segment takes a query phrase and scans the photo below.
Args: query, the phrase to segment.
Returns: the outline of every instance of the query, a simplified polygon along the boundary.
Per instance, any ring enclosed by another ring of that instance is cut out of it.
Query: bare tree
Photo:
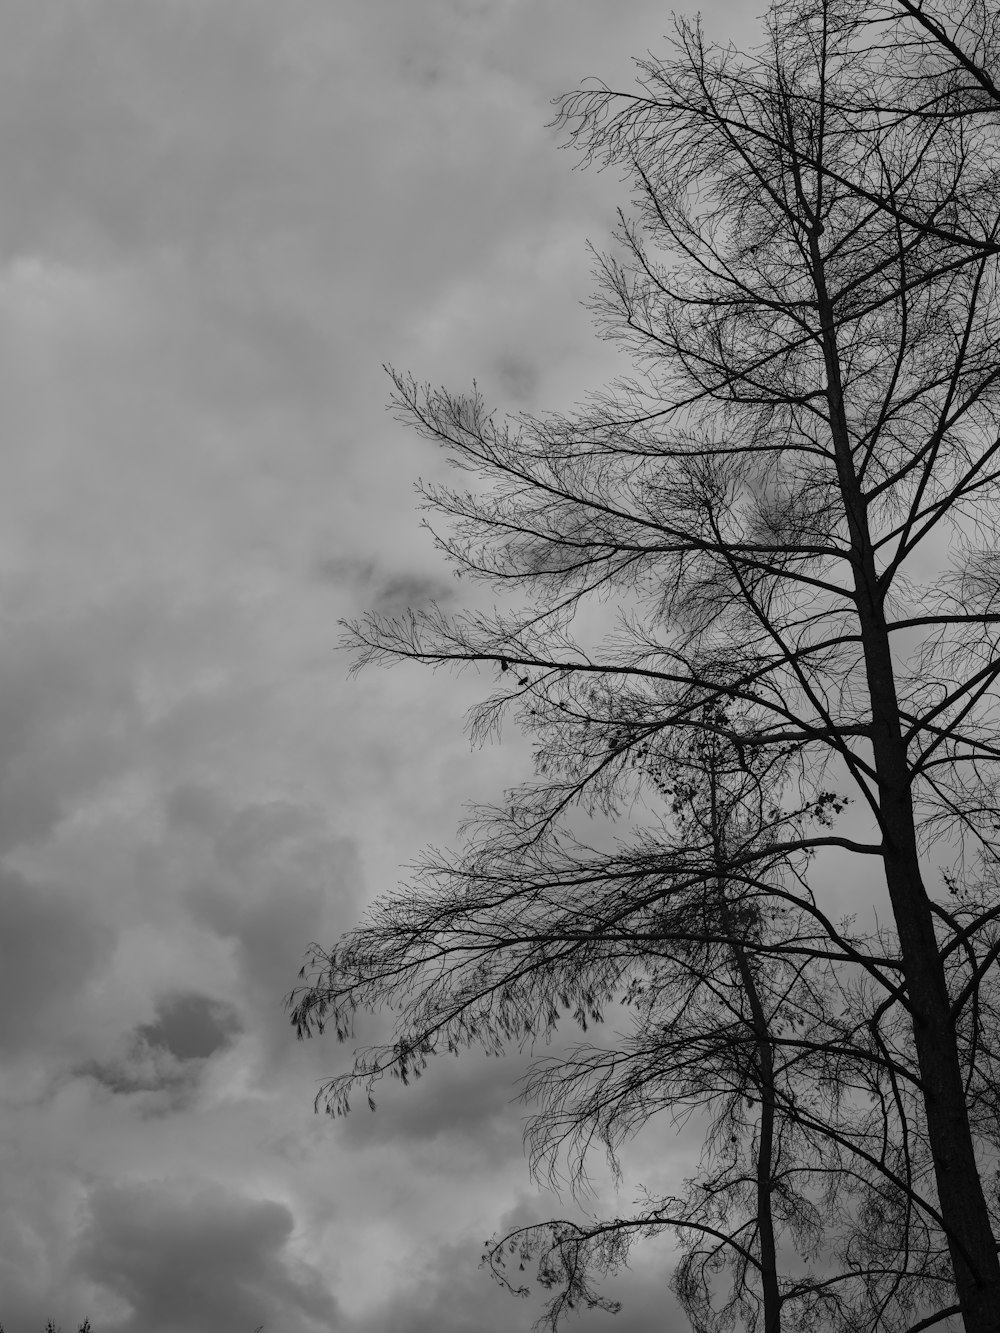
[[[587,1023],[645,969],[660,1008],[685,1013],[677,964],[687,911],[702,997],[711,949],[725,951],[741,1018],[718,1069],[744,1069],[756,1117],[749,1138],[756,1183],[745,1263],[756,1270],[768,1333],[795,1280],[772,1283],[777,1134],[788,1133],[790,1170],[806,1172],[820,1137],[842,1150],[835,1169],[861,1191],[841,1253],[856,1293],[824,1307],[855,1327],[896,1327],[930,1284],[941,1289],[936,1312],[918,1311],[917,1329],[960,1309],[967,1333],[995,1330],[1000,1298],[994,1195],[983,1182],[996,1158],[993,973],[998,955],[996,682],[1000,674],[998,251],[998,152],[991,72],[1000,35],[985,5],[970,0],[950,26],[923,5],[889,0],[878,9],[843,0],[776,5],[758,51],[710,47],[697,25],[680,23],[672,60],[640,62],[640,91],[621,95],[600,86],[562,99],[560,122],[590,157],[629,170],[635,205],[599,266],[601,326],[630,350],[639,369],[572,415],[499,422],[480,400],[396,378],[397,406],[479,484],[426,489],[427,503],[451,525],[437,540],[461,573],[525,597],[525,611],[368,618],[350,629],[363,660],[493,664],[499,684],[473,720],[480,735],[512,708],[537,741],[535,777],[472,827],[460,856],[429,858],[418,892],[390,897],[335,950],[316,950],[292,1015],[303,1034],[331,1019],[346,1038],[355,1008],[402,1001],[396,1043],[366,1054],[328,1089],[330,1107],[388,1070],[406,1078],[435,1051],[481,1042],[491,1049],[549,1031],[565,1010]],[[781,773],[766,804],[739,787],[744,836],[705,841],[664,777],[664,760],[715,737],[744,774]],[[894,927],[873,941],[853,937],[823,910],[819,871],[834,852],[855,859],[858,879],[884,883]],[[822,1040],[797,1039],[794,1077],[822,1056],[831,1094],[813,1111],[799,1094],[779,1097],[774,1071],[784,978],[801,960],[802,991],[788,990],[789,1019],[826,1025]],[[615,629],[589,640],[576,627],[579,608],[602,595],[621,607]],[[573,1293],[574,1254],[606,1244],[599,1226],[589,1238],[556,1237],[564,1290]],[[616,819],[629,847],[606,853],[585,842],[588,816]],[[829,972],[840,1000],[835,1017],[817,1007]],[[669,967],[660,957],[656,918],[668,917]],[[645,1056],[649,1075],[678,1058],[668,1050]],[[854,797],[850,824],[834,791]],[[665,1224],[655,1208],[634,1229]],[[724,1228],[727,1260],[740,1243]]]
[[[653,887],[654,913],[601,924],[597,932],[605,942],[618,935],[617,956],[634,951],[622,1001],[634,1010],[634,1031],[609,1047],[583,1046],[536,1062],[526,1082],[525,1097],[538,1107],[527,1134],[536,1169],[568,1144],[576,1174],[583,1175],[587,1149],[596,1136],[616,1165],[619,1143],[658,1114],[708,1113],[702,1169],[682,1197],[648,1198],[639,1214],[583,1226],[563,1221],[530,1227],[491,1245],[486,1260],[506,1285],[508,1258],[538,1258],[544,1283],[558,1288],[546,1314],[552,1326],[571,1302],[600,1303],[590,1279],[624,1262],[635,1235],[677,1231],[683,1254],[673,1285],[698,1330],[727,1326],[735,1315],[776,1333],[786,1311],[804,1328],[821,1308],[841,1310],[848,1273],[821,1281],[808,1271],[783,1281],[778,1248],[783,1233],[800,1259],[814,1259],[829,1236],[809,1189],[824,1174],[843,1185],[851,1173],[831,1170],[828,1115],[817,1136],[817,1102],[840,1102],[845,1080],[824,1081],[822,1071],[836,1019],[830,1005],[829,941],[779,889],[794,869],[786,856],[769,865],[748,854],[775,839],[775,756],[747,764],[712,727],[729,726],[730,718],[716,707],[705,728],[666,763],[662,752],[643,762],[669,796],[673,827],[652,844],[634,848],[627,864]],[[844,1062],[852,1048],[839,1030],[833,1047]],[[719,1295],[725,1272],[730,1278],[728,1294]]]

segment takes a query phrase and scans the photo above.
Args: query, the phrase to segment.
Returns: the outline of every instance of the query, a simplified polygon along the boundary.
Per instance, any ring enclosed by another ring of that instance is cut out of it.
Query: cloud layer
[[[567,405],[620,368],[579,307],[590,286],[586,236],[604,237],[621,196],[611,179],[574,172],[548,129],[552,96],[593,73],[626,83],[630,58],[660,41],[661,8],[590,0],[284,0],[8,0],[0,27],[0,427],[4,450],[0,501],[0,1137],[0,1318],[7,1333],[37,1333],[49,1317],[71,1330],[88,1314],[97,1333],[459,1333],[527,1329],[538,1305],[516,1303],[476,1270],[482,1242],[508,1216],[542,1217],[559,1202],[535,1197],[522,1158],[516,1063],[465,1059],[434,1070],[413,1090],[388,1089],[377,1111],[334,1124],[311,1114],[317,1083],[345,1053],[328,1042],[295,1044],[283,1006],[308,943],[344,931],[428,841],[447,842],[468,798],[488,798],[523,771],[523,746],[469,753],[461,722],[478,682],[403,670],[347,681],[337,617],[455,598],[456,586],[415,518],[412,479],[442,475],[443,461],[385,414],[384,360],[462,389],[476,376],[490,398],[512,409]],[[664,1271],[637,1268],[618,1333],[664,1328]],[[580,1323],[591,1333],[612,1325],[597,1315]]]

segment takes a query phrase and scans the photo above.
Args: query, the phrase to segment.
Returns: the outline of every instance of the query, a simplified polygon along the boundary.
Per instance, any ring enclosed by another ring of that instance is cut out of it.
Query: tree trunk
[[[891,678],[886,690],[870,665],[869,670],[882,827],[885,842],[884,865],[887,886],[897,928],[908,996],[914,1012],[913,1027],[941,1216],[944,1221],[966,1333],[996,1333],[1000,1326],[1000,1261],[975,1156],[949,998],[926,889],[920,873],[908,768]],[[876,644],[867,658],[888,657],[888,635],[882,629],[883,653]]]
[[[908,757],[901,727],[889,638],[868,520],[867,505],[855,470],[844,402],[834,313],[826,290],[824,264],[815,233],[810,242],[823,340],[830,425],[852,548],[856,599],[871,708],[871,738],[876,776],[884,871],[898,936],[907,996],[913,1012],[913,1030],[940,1210],[945,1227],[966,1333],[997,1333],[1000,1328],[1000,1260],[976,1160],[945,976],[919,860]]]
[[[736,944],[734,950],[738,967],[750,1007],[756,1039],[761,1110],[756,1165],[756,1195],[764,1316],[763,1333],[781,1333],[781,1300],[777,1274],[777,1258],[772,1206],[773,1190],[773,1163],[776,1102],[773,1067],[773,1051],[766,1018],[746,952]]]
[[[781,1298],[777,1272],[777,1257],[772,1205],[774,1184],[773,1167],[776,1094],[774,1079],[774,1055],[768,1023],[751,964],[746,951],[741,945],[726,891],[726,880],[720,876],[718,886],[721,925],[732,941],[733,953],[742,986],[750,1008],[757,1058],[757,1078],[761,1109],[756,1161],[756,1214],[760,1252],[759,1256],[763,1306],[763,1333],[781,1333]],[[713,848],[717,866],[723,867],[727,862],[723,846],[723,819],[718,807],[715,771],[713,767],[709,772],[710,812]]]

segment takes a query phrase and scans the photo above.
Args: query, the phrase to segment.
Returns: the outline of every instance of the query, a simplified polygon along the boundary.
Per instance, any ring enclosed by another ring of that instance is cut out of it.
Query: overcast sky
[[[100,1333],[519,1333],[538,1310],[497,1290],[477,1266],[483,1240],[499,1227],[571,1206],[532,1187],[522,1155],[515,1061],[455,1060],[343,1122],[312,1115],[314,1088],[346,1055],[329,1040],[296,1045],[282,1005],[310,940],[331,941],[428,841],[449,841],[468,798],[488,798],[527,772],[518,743],[471,754],[461,724],[478,682],[403,669],[348,680],[336,620],[365,608],[456,601],[459,590],[418,525],[411,482],[441,470],[441,459],[387,415],[383,361],[464,390],[474,378],[499,409],[567,408],[622,367],[579,305],[592,291],[586,238],[602,244],[624,192],[610,173],[579,172],[550,129],[550,98],[593,74],[627,87],[631,56],[662,50],[669,14],[655,0],[5,0],[0,18],[0,1033],[0,1318],[7,1333],[38,1333],[48,1317],[71,1333],[85,1314]],[[617,1282],[623,1314],[580,1318],[580,1333],[672,1333],[685,1327],[666,1294],[670,1252],[664,1247]],[[644,1162],[651,1185],[682,1174],[690,1144],[664,1131]],[[752,30],[757,5],[704,5],[708,30],[724,38]]]

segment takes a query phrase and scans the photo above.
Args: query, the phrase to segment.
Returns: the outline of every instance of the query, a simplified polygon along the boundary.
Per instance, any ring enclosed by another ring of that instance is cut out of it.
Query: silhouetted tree
[[[618,900],[614,920],[587,924],[617,965],[615,981],[634,1016],[633,1031],[610,1047],[582,1046],[538,1062],[527,1079],[524,1095],[539,1107],[527,1134],[536,1168],[547,1162],[554,1173],[560,1149],[567,1148],[577,1178],[584,1174],[587,1149],[596,1137],[616,1167],[619,1143],[657,1114],[700,1110],[707,1119],[702,1169],[682,1197],[647,1198],[640,1213],[585,1225],[558,1220],[495,1241],[485,1257],[502,1283],[520,1290],[507,1276],[509,1258],[537,1259],[543,1283],[558,1288],[546,1314],[551,1326],[572,1304],[602,1304],[591,1278],[625,1262],[634,1235],[676,1230],[683,1253],[673,1285],[696,1328],[728,1327],[737,1314],[753,1327],[759,1314],[766,1333],[781,1329],[783,1311],[804,1328],[821,1307],[841,1310],[852,1273],[820,1279],[808,1270],[782,1281],[778,1245],[783,1235],[801,1261],[829,1250],[831,1213],[824,1177],[849,1182],[850,1170],[832,1171],[830,1129],[845,1080],[824,1078],[827,1053],[833,1048],[842,1062],[867,1056],[842,1030],[831,1002],[830,941],[782,888],[796,867],[780,852],[770,864],[752,855],[762,845],[771,847],[788,814],[774,805],[780,758],[756,756],[749,763],[718,734],[732,719],[716,707],[705,731],[683,738],[681,754],[644,756],[643,765],[669,797],[672,828],[602,870],[605,883],[630,876],[629,892]],[[566,928],[571,930],[579,900],[565,894]],[[823,818],[826,800],[816,810],[805,813]],[[613,993],[603,978],[598,991]],[[635,893],[641,875],[647,891]],[[719,1290],[728,1272],[728,1294]]]
[[[524,611],[368,617],[350,629],[362,660],[493,664],[499,685],[473,719],[479,737],[512,709],[536,739],[536,777],[471,825],[457,857],[429,856],[417,888],[387,898],[332,951],[315,948],[292,1013],[301,1035],[332,1022],[345,1039],[357,1007],[399,1006],[395,1042],[366,1053],[324,1092],[328,1108],[346,1109],[348,1090],[391,1071],[405,1080],[439,1050],[537,1039],[569,1012],[583,1025],[641,994],[633,1043],[606,1057],[617,1091],[591,1107],[584,1090],[604,1083],[605,1065],[566,1058],[536,1074],[542,1144],[597,1129],[607,1148],[679,1096],[699,1105],[729,1097],[711,1124],[705,1170],[721,1212],[685,1199],[576,1234],[556,1223],[540,1272],[567,1300],[600,1301],[585,1275],[620,1259],[622,1237],[671,1225],[718,1232],[719,1250],[689,1249],[678,1282],[695,1320],[708,1321],[716,1271],[735,1275],[728,1312],[775,1329],[783,1303],[799,1300],[797,1319],[855,1328],[926,1328],[960,1309],[967,1333],[995,1330],[1000,1301],[995,1192],[984,1185],[997,1158],[994,970],[1000,954],[996,777],[1000,602],[1000,373],[997,277],[1000,225],[996,18],[987,5],[805,0],[772,8],[761,47],[747,55],[706,44],[699,26],[680,22],[673,59],[640,62],[640,92],[595,88],[563,98],[559,120],[591,159],[627,169],[635,205],[600,264],[599,317],[641,368],[572,415],[497,421],[481,401],[395,376],[397,406],[478,483],[423,491],[451,527],[437,539],[460,573],[526,597]],[[857,883],[884,882],[893,924],[868,940],[833,922],[818,888],[834,853],[855,860]],[[677,787],[676,764],[707,744],[733,809],[720,827],[704,819],[706,787]],[[838,1273],[779,1277],[775,1226],[808,1258],[810,1230],[837,1238]],[[615,629],[588,636],[581,608],[602,596],[620,607]],[[821,1153],[851,1199],[837,1214],[836,1189],[820,1190]],[[718,977],[725,1020],[713,1025],[700,1010]],[[719,1130],[736,1139],[730,1164]]]

